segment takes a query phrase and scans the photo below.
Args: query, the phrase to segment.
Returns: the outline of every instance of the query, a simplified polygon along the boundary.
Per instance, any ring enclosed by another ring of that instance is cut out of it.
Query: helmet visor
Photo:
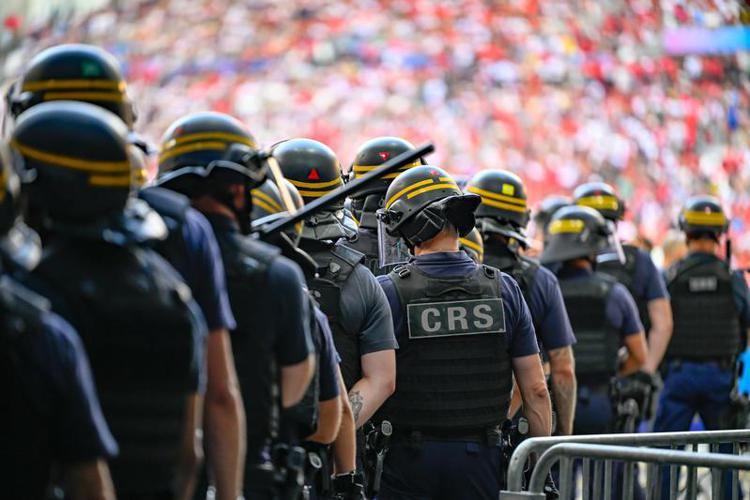
[[[404,239],[397,235],[393,236],[389,234],[385,220],[384,213],[378,210],[378,244],[379,264],[380,268],[384,268],[401,264],[408,262],[411,257],[408,245]]]
[[[626,259],[623,248],[617,235],[615,222],[607,219],[607,227],[609,233],[607,237],[607,248],[597,255],[597,263],[618,262],[622,265],[626,264]]]

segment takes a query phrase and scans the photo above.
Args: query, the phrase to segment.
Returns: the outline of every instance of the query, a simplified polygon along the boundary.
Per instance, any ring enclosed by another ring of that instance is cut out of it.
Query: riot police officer
[[[168,237],[155,243],[155,248],[181,275],[202,311],[209,329],[207,348],[208,376],[205,398],[207,463],[214,476],[217,500],[233,500],[237,497],[243,458],[239,443],[244,442],[244,417],[231,350],[228,330],[235,326],[227,295],[223,266],[217,243],[208,221],[196,210],[190,207],[188,198],[168,190],[152,186],[137,193],[166,221]],[[87,102],[107,109],[121,118],[129,128],[130,153],[133,157],[133,180],[136,187],[141,187],[147,178],[145,156],[150,148],[133,132],[136,117],[135,108],[127,92],[127,86],[118,62],[110,53],[98,47],[80,44],[62,44],[42,51],[32,59],[18,83],[16,92],[10,94],[10,112],[16,117],[39,103],[54,100],[71,100]],[[25,254],[24,260],[33,260],[33,254]],[[32,224],[36,209],[32,203]]]
[[[733,428],[731,395],[734,384],[734,357],[748,345],[748,328],[750,324],[750,305],[748,301],[748,289],[741,271],[731,271],[728,263],[717,256],[722,236],[727,232],[729,222],[718,200],[710,196],[694,196],[687,201],[679,217],[679,227],[685,234],[689,253],[667,270],[668,288],[672,301],[674,332],[665,356],[663,369],[664,383],[654,425],[654,431],[685,431],[689,429],[694,416],[697,412],[708,430]],[[724,494],[728,496],[731,486],[731,479],[726,473]],[[664,491],[669,486],[667,481],[663,486]]]
[[[611,251],[616,242],[613,229],[597,211],[587,207],[569,206],[556,211],[548,227],[545,247],[541,257],[541,263],[561,263],[557,275],[564,300],[577,342],[574,348],[576,362],[575,371],[578,384],[578,391],[573,434],[590,434],[612,432],[615,420],[610,395],[610,380],[617,375],[624,376],[634,373],[641,369],[646,359],[647,351],[643,329],[633,300],[626,288],[609,275],[596,271],[597,255]],[[627,353],[618,369],[618,351],[623,344]]]
[[[533,212],[533,222],[534,230],[531,244],[529,250],[525,251],[527,256],[534,257],[538,255],[544,247],[544,238],[548,224],[555,212],[562,207],[572,204],[572,200],[568,196],[558,195],[551,195],[544,198]]]
[[[361,427],[392,393],[395,380],[395,357],[394,350],[397,346],[393,333],[390,312],[384,295],[371,272],[362,264],[365,255],[346,246],[346,241],[355,234],[343,223],[343,206],[335,205],[326,208],[319,213],[306,219],[299,247],[309,254],[318,265],[317,276],[307,275],[307,286],[329,320],[337,350],[342,359],[341,368],[349,395],[357,427]],[[306,203],[319,198],[342,184],[340,166],[334,152],[324,144],[310,139],[298,138],[276,144],[272,151],[285,177],[297,188]]]
[[[389,174],[351,196],[351,210],[359,225],[358,234],[349,240],[348,246],[365,254],[364,263],[372,272],[376,276],[389,273],[390,269],[380,267],[379,260],[376,211],[383,206],[385,192],[392,181],[399,173],[415,166],[422,165],[423,161],[419,160],[400,168],[397,172]],[[415,148],[410,142],[398,137],[385,136],[371,139],[360,146],[348,173],[349,180],[353,180],[361,177],[390,159]]]
[[[628,288],[638,307],[639,316],[647,334],[650,355],[642,369],[653,374],[660,364],[672,333],[672,317],[669,298],[661,275],[647,252],[631,244],[623,244],[622,248],[625,258],[624,264],[615,258],[607,257],[601,259],[597,269],[612,276]],[[573,196],[575,204],[596,209],[603,217],[614,225],[624,216],[625,204],[610,185],[600,182],[590,182],[577,187]]]
[[[144,245],[166,235],[163,220],[142,201],[131,198],[131,168],[126,125],[111,112],[87,103],[62,101],[39,104],[19,117],[10,144],[23,159],[25,170],[34,174],[30,192],[38,208],[43,208],[40,219],[55,240],[29,278],[34,286],[50,298],[54,309],[75,326],[89,354],[104,414],[120,447],[120,455],[109,462],[118,498],[176,498],[190,493],[196,458],[194,450],[204,372],[205,322],[187,287],[164,260]]]
[[[562,435],[569,435],[572,430],[575,404],[576,384],[572,347],[575,341],[556,277],[548,270],[520,253],[529,246],[524,231],[529,219],[526,189],[520,177],[510,172],[502,170],[485,170],[475,175],[467,184],[466,191],[481,196],[481,202],[476,212],[477,226],[482,234],[485,245],[484,263],[511,275],[519,284],[529,307],[537,336],[550,365],[551,389],[557,415],[556,430]]]
[[[43,499],[50,482],[53,462],[62,467],[69,495],[75,498],[82,497],[87,492],[100,498],[115,498],[106,460],[116,455],[117,447],[103,416],[94,388],[87,357],[76,333],[68,323],[50,311],[49,302],[9,276],[4,266],[0,265],[0,387],[3,397],[0,401],[0,478],[4,494],[11,498]],[[13,169],[6,145],[0,145],[0,240],[17,239],[9,234],[19,222],[20,181]],[[39,243],[31,241],[2,244],[3,255],[7,249],[29,248]]]
[[[274,470],[269,460],[270,448],[277,431],[279,411],[296,403],[301,399],[310,381],[314,365],[312,347],[307,320],[308,311],[302,288],[303,278],[298,266],[280,255],[277,249],[249,237],[252,210],[251,189],[265,180],[265,172],[259,158],[255,140],[240,122],[224,113],[203,112],[189,115],[174,122],[163,135],[159,158],[158,185],[186,194],[210,222],[219,244],[225,269],[230,301],[238,326],[231,331],[233,351],[247,418],[247,457],[245,470],[244,493],[246,498],[275,498],[277,487]]]
[[[282,439],[291,442],[301,442],[309,454],[306,487],[314,498],[325,498],[339,488],[341,494],[351,494],[351,490],[363,485],[352,476],[356,469],[355,452],[355,426],[351,408],[339,366],[340,358],[336,351],[328,319],[308,293],[311,314],[310,327],[316,354],[316,373],[302,401],[282,414]],[[287,215],[279,190],[270,179],[252,191],[253,208],[252,215],[254,228]],[[286,241],[279,242],[282,247],[289,245],[296,247],[302,232],[301,222],[286,231]],[[284,183],[296,209],[302,208],[303,202],[296,187],[284,178]],[[294,247],[295,252],[287,251],[289,255],[303,266],[307,266],[306,255]],[[332,482],[330,476],[335,469],[339,475]],[[332,457],[328,445],[335,442]],[[339,486],[350,478],[350,483]]]
[[[549,435],[551,424],[550,403],[531,318],[518,285],[511,277],[491,267],[478,265],[459,249],[459,238],[468,234],[475,225],[474,212],[481,200],[478,195],[463,193],[444,170],[432,166],[418,166],[400,174],[389,187],[381,217],[387,235],[404,241],[413,252],[414,259],[379,278],[391,306],[398,342],[396,391],[383,407],[381,414],[393,424],[393,439],[386,461],[380,498],[495,499],[502,485],[498,427],[507,419],[513,373],[519,384],[533,436]]]

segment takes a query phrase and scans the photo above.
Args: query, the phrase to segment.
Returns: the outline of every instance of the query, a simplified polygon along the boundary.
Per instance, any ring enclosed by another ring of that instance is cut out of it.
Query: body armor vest
[[[576,362],[575,367],[576,376],[588,378],[605,377],[601,379],[605,384],[616,371],[617,355],[620,344],[619,334],[606,316],[607,303],[612,289],[616,283],[615,279],[605,274],[594,273],[584,278],[569,279],[561,278],[559,282],[566,308],[577,342],[573,347]]]
[[[3,395],[0,401],[0,460],[3,494],[10,498],[43,498],[49,481],[53,444],[50,431],[55,424],[57,404],[53,403],[59,395],[54,392],[50,393],[50,381],[41,376],[45,369],[39,365],[41,356],[32,354],[39,341],[32,336],[46,334],[42,318],[46,313],[45,300],[6,277],[0,277],[0,390]],[[33,433],[21,433],[18,429],[34,429]]]
[[[597,270],[613,277],[628,289],[636,304],[642,324],[647,335],[650,330],[650,317],[648,311],[648,303],[645,297],[640,293],[635,290],[634,285],[636,273],[637,260],[640,250],[639,248],[633,245],[623,245],[622,247],[626,260],[625,265],[615,260],[611,260],[597,264]]]
[[[275,335],[274,318],[269,318],[259,294],[270,294],[269,299],[281,301],[284,297],[274,296],[268,282],[269,266],[281,255],[277,248],[242,235],[233,226],[223,223],[217,224],[217,219],[212,215],[206,216],[213,226],[224,264],[229,299],[237,327],[230,332],[237,374],[246,414],[247,430],[247,466],[257,465],[264,451],[269,448],[279,429],[280,408],[279,369],[276,359],[274,342],[270,341]]]
[[[102,409],[113,434],[120,447],[120,455],[109,463],[117,493],[123,497],[172,492],[176,463],[183,441],[187,397],[197,391],[195,376],[196,348],[198,339],[203,341],[206,327],[198,307],[192,299],[190,290],[164,260],[151,250],[131,247],[118,247],[103,242],[74,240],[52,246],[34,273],[60,293],[64,300],[63,313],[76,327],[89,355]]]
[[[348,390],[361,378],[361,369],[360,352],[357,332],[348,331],[343,324],[343,312],[341,308],[341,296],[343,285],[355,269],[364,259],[363,254],[341,243],[337,243],[332,246],[325,246],[315,241],[314,246],[304,248],[318,264],[318,276],[306,276],[309,291],[327,317],[332,331],[335,346],[341,359],[341,371]]]
[[[155,250],[161,255],[179,272],[185,272],[189,267],[188,245],[183,232],[183,227],[186,222],[187,212],[190,208],[190,201],[187,197],[167,189],[158,187],[149,187],[138,192],[138,197],[143,200],[156,212],[161,216],[168,228],[168,234],[166,239],[158,242],[155,246]]]
[[[474,432],[488,429],[503,424],[507,414],[512,384],[511,367],[501,287],[497,271],[486,266],[478,266],[472,274],[459,277],[429,277],[411,263],[390,272],[400,299],[407,329],[397,352],[398,365],[396,391],[385,404],[382,414],[398,428],[405,431],[436,432]]]
[[[668,289],[671,296],[674,324],[673,335],[666,354],[667,359],[686,359],[707,360],[729,358],[737,354],[740,347],[741,330],[737,308],[733,298],[731,272],[725,262],[715,258],[707,259],[701,256],[689,256],[670,268]]]
[[[526,302],[530,305],[530,294],[533,289],[537,273],[539,269],[539,264],[530,259],[510,253],[510,251],[497,252],[489,245],[485,250],[484,263],[489,266],[496,268],[514,278],[518,284]],[[535,328],[537,327],[537,318],[534,318],[532,313],[532,318]]]

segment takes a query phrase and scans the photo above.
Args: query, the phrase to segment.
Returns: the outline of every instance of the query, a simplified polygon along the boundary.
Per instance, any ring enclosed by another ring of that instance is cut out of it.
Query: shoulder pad
[[[482,270],[483,268],[484,273],[488,278],[493,279],[497,277],[499,272],[498,270],[492,267],[486,265],[482,265]]]
[[[389,274],[390,278],[395,280],[395,278],[404,279],[408,278],[411,274],[411,269],[409,264],[403,264],[394,268]]]
[[[143,200],[160,215],[174,219],[181,223],[185,221],[187,212],[190,207],[190,200],[186,196],[164,188],[156,187],[149,187],[138,192],[138,197]]]
[[[345,244],[341,242],[337,242],[332,248],[331,253],[353,267],[363,262],[365,258],[365,254],[349,247]]]

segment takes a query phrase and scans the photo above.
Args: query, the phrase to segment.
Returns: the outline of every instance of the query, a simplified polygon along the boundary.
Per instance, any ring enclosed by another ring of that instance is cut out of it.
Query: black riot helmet
[[[32,59],[17,85],[13,94],[10,98],[11,113],[16,117],[29,108],[43,102],[64,100],[88,102],[103,107],[120,117],[128,127],[132,128],[135,118],[133,106],[126,93],[126,86],[119,63],[110,53],[96,46],[77,44],[63,44],[43,50]]]
[[[343,182],[340,164],[333,150],[323,143],[308,138],[295,138],[278,143],[272,149],[272,156],[277,162],[284,177],[297,188],[306,204],[319,198],[342,186]],[[342,202],[332,204],[319,213],[308,218],[305,222],[302,238],[320,241],[335,241],[341,238],[352,238],[356,233],[356,228],[348,223]]]
[[[534,223],[538,232],[546,232],[546,229],[554,213],[561,208],[572,204],[572,199],[566,196],[558,195],[550,195],[542,200],[534,212],[533,217]]]
[[[477,228],[473,228],[471,232],[464,237],[460,237],[459,240],[460,249],[466,252],[476,263],[480,264],[483,262],[484,252],[484,247],[481,234]]]
[[[365,175],[390,159],[415,148],[411,142],[398,137],[384,136],[371,139],[361,145],[358,149],[348,174],[348,179],[353,180]],[[416,166],[426,164],[421,158],[413,162],[402,166],[395,172],[388,174],[353,194],[351,198],[355,200],[362,199],[368,195],[376,193],[381,195],[385,193],[393,179],[400,173]]]
[[[259,227],[289,215],[289,214],[278,187],[271,179],[267,179],[265,182],[251,190],[252,202],[253,206],[251,216],[253,223],[253,227]],[[304,205],[304,201],[295,186],[290,183],[286,178],[283,182],[288,193],[296,210],[301,209]],[[296,244],[301,236],[303,228],[303,223],[299,222],[285,231],[285,232],[292,242]]]
[[[465,191],[481,196],[481,203],[476,212],[477,225],[483,235],[496,234],[515,239],[525,247],[529,247],[524,231],[529,219],[529,211],[527,207],[527,196],[525,187],[520,177],[511,172],[503,170],[486,170],[478,173],[470,180],[466,186]]]
[[[384,208],[379,211],[379,217],[389,235],[403,238],[411,248],[434,238],[449,222],[457,229],[459,237],[464,237],[470,233],[475,224],[474,213],[481,200],[478,195],[462,193],[453,179],[443,170],[434,166],[426,165],[409,169],[396,177],[386,192]]]
[[[589,182],[579,186],[574,190],[573,197],[573,202],[577,205],[588,207],[597,210],[604,218],[614,222],[618,221],[622,219],[625,211],[625,206],[624,202],[617,194],[615,190],[611,185],[601,182]]]
[[[266,180],[265,168],[255,140],[241,122],[226,114],[215,112],[200,112],[185,116],[173,122],[162,137],[159,158],[157,185],[180,192],[191,198],[209,195],[221,202],[235,212],[240,229],[245,233],[250,232],[250,213],[252,209],[250,190]],[[246,197],[244,207],[236,207],[229,185],[243,184]]]
[[[709,238],[718,241],[719,237],[727,231],[729,226],[729,221],[724,212],[718,199],[712,196],[703,195],[689,198],[686,203],[679,216],[679,228],[691,239]]]
[[[37,208],[41,226],[69,234],[107,240],[113,243],[124,244],[134,240],[140,241],[162,238],[166,235],[166,228],[162,220],[139,200],[131,199],[132,162],[127,127],[117,116],[102,108],[88,103],[68,101],[56,101],[39,104],[20,116],[12,135],[11,146],[22,158],[24,171],[31,180],[29,193],[30,205]]]
[[[600,213],[592,208],[574,205],[561,208],[555,212],[547,228],[545,238],[546,244],[539,260],[544,264],[562,262],[579,258],[591,258],[604,253],[612,252],[613,247],[618,245],[614,230],[614,226],[606,221]]]

